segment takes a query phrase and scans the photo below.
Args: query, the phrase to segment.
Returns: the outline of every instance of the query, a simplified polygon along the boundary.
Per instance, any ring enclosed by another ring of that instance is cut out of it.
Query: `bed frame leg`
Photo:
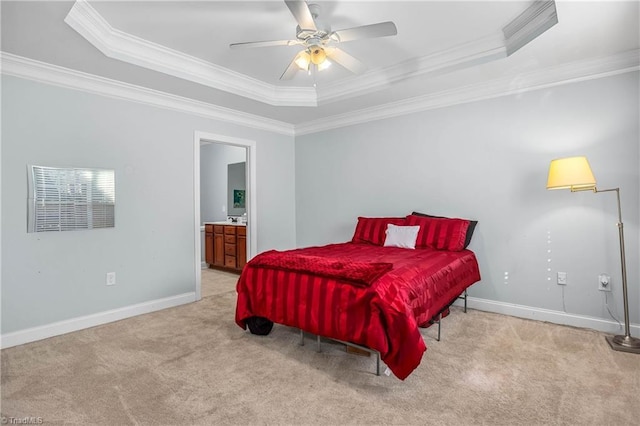
[[[304,346],[305,342],[304,344],[304,332],[301,328],[300,331],[300,341],[299,345],[302,346]]]
[[[442,317],[442,313],[440,313],[438,317],[438,330],[437,339],[435,340],[440,341],[441,339],[441,331]]]
[[[353,347],[367,352],[371,354],[375,354],[376,358],[376,376],[380,376],[381,374],[380,370],[381,366],[381,356],[379,351],[373,350],[361,345],[350,343],[336,339],[326,338],[329,340],[338,342],[343,344],[349,347]],[[321,351],[321,336],[316,334],[317,346],[317,352],[320,353]],[[304,334],[301,329],[301,345],[304,345]],[[386,375],[390,375],[390,371],[388,368],[385,372]]]
[[[458,299],[463,299],[464,301],[464,307],[463,312],[466,313],[467,313],[467,302],[468,296],[467,289],[465,289],[463,295],[458,296],[457,300]]]

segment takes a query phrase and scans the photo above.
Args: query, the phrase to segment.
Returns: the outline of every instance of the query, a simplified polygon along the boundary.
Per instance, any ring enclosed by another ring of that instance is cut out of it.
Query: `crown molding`
[[[131,101],[232,123],[243,126],[290,136],[298,136],[439,108],[515,94],[630,72],[640,71],[640,50],[636,49],[612,56],[570,63],[543,70],[507,76],[478,84],[471,85],[342,114],[332,116],[295,125],[202,102],[53,65],[0,51],[1,74],[8,75],[123,100]]]
[[[85,0],[77,0],[65,18],[66,23],[106,56],[176,77],[275,106],[317,106],[315,88],[288,88],[275,86],[166,47],[132,35],[114,28]]]
[[[424,74],[437,75],[457,70],[503,58],[507,56],[502,33],[496,33],[476,40],[472,42],[461,44],[452,48],[409,60],[384,69],[349,78],[323,87],[318,94],[318,104],[324,104],[343,100],[386,88],[397,82]]]
[[[0,52],[1,68],[2,74],[100,95],[149,105],[231,123],[251,128],[287,135],[294,136],[294,128],[292,124],[266,118],[256,115],[218,106],[203,102],[98,76],[22,57],[6,52]]]
[[[387,88],[398,81],[426,74],[436,75],[465,68],[506,57],[557,23],[555,0],[536,1],[519,16],[497,33],[435,53],[411,59],[389,67],[375,70],[322,87],[319,93],[315,88],[299,87],[284,87],[268,84],[259,80],[115,29],[85,0],[77,0],[65,19],[67,24],[108,57],[160,72],[275,106],[314,106],[336,102]]]
[[[608,57],[579,61],[542,70],[506,76],[478,84],[470,85],[351,112],[332,116],[295,125],[295,132],[296,136],[324,131],[418,112],[489,99],[583,81],[601,78],[640,70],[640,50],[636,49]]]
[[[555,4],[555,0],[539,0],[532,3],[525,11],[504,27],[502,31],[478,39],[443,51],[417,58],[362,76],[355,77],[327,86],[319,95],[318,104],[324,104],[342,100],[388,87],[399,81],[424,74],[437,75],[462,69],[499,59],[507,57],[542,34],[558,22]]]

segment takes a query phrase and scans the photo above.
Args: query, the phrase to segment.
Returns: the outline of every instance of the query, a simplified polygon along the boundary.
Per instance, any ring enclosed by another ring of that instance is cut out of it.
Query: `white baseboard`
[[[120,320],[168,308],[190,303],[195,301],[195,291],[174,296],[80,317],[0,335],[0,348],[7,348],[40,340]],[[620,334],[624,331],[615,321],[563,312],[472,297],[468,297],[467,306],[473,309],[541,321],[545,321],[557,324],[592,329],[607,333]],[[640,335],[640,325],[631,323],[630,327],[634,336]],[[457,300],[454,305],[463,307],[463,301]]]
[[[574,314],[564,312],[526,306],[472,297],[468,297],[467,304],[468,308],[489,312],[503,314],[522,318],[549,322],[557,324],[583,328],[588,328],[607,333],[616,334],[624,334],[624,325],[619,326],[617,322],[600,318]],[[631,334],[635,336],[640,335],[640,325],[636,324],[630,324]],[[453,304],[456,306],[464,306],[463,300],[458,300]]]
[[[0,338],[0,348],[7,348],[40,340],[120,320],[160,310],[193,302],[196,300],[195,292],[187,293],[115,309],[85,316],[74,318],[45,325],[3,334]]]

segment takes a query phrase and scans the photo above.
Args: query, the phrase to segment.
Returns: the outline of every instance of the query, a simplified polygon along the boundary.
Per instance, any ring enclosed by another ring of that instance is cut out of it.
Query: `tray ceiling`
[[[342,117],[355,112],[398,107],[469,88],[520,80],[522,84],[532,79],[544,85],[541,71],[548,70],[556,77],[579,78],[587,72],[612,72],[616,65],[620,69],[638,68],[638,2],[420,1],[313,1],[321,6],[320,18],[329,22],[333,30],[392,20],[398,28],[398,36],[352,41],[339,47],[367,65],[367,72],[356,76],[336,64],[312,77],[301,71],[290,82],[278,79],[301,46],[287,46],[231,50],[229,43],[295,38],[296,21],[283,1],[196,1],[192,2],[152,1],[81,1],[76,2],[2,2],[2,41],[3,59],[10,55],[32,59],[266,118],[309,127],[328,117]],[[563,74],[569,68],[577,73],[572,77]]]

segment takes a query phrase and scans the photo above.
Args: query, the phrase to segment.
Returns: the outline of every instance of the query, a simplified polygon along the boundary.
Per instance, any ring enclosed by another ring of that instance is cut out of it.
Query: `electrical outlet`
[[[116,273],[114,272],[108,272],[106,275],[106,285],[108,286],[115,285],[116,283]]]
[[[560,285],[567,285],[567,273],[565,272],[557,272],[557,284]]]
[[[598,290],[603,291],[611,292],[611,278],[608,274],[604,274],[604,273],[599,275],[598,280]]]

